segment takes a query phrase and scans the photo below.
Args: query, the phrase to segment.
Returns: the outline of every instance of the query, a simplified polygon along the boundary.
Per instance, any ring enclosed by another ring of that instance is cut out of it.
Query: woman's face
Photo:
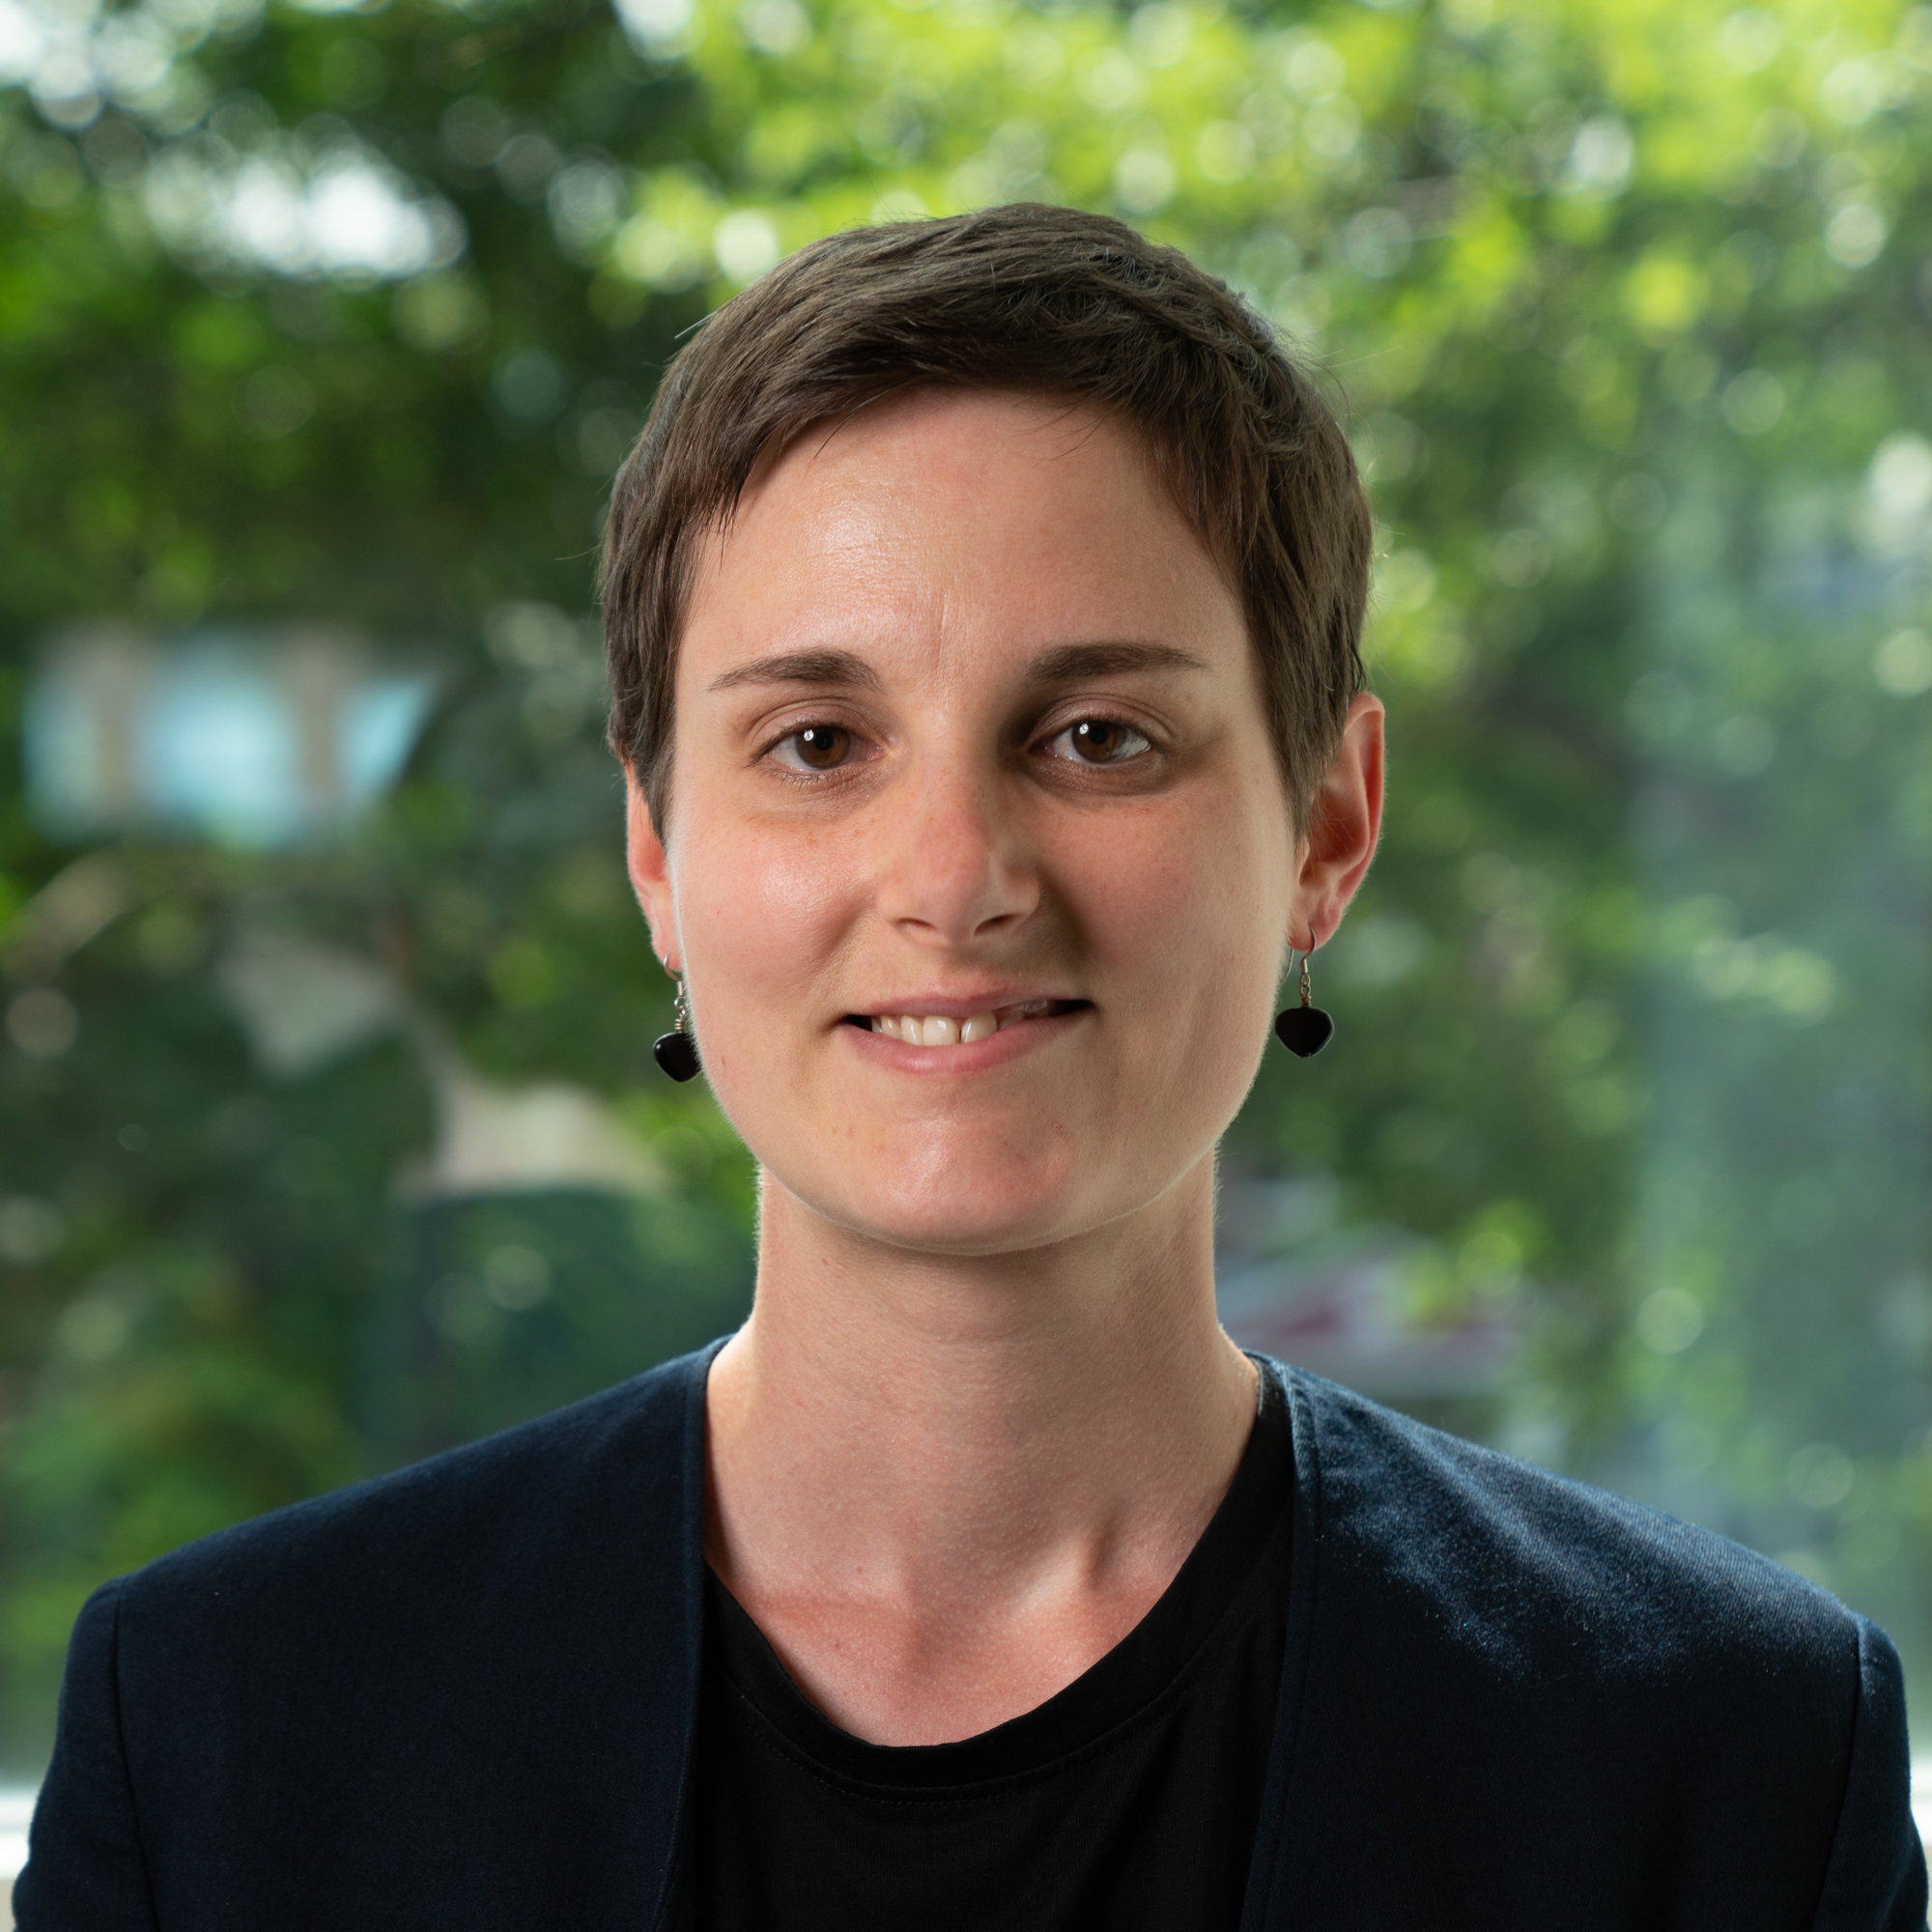
[[[895,1246],[956,1254],[1009,1252],[1081,1235],[1146,1207],[1205,1162],[1249,1087],[1266,1034],[1292,907],[1295,843],[1246,627],[1235,596],[1158,483],[1140,441],[1110,420],[1036,398],[922,390],[866,411],[833,433],[809,435],[755,477],[724,542],[707,545],[680,647],[668,853],[633,796],[633,868],[662,955],[685,972],[706,1072],[724,1110],[773,1180],[810,1212]]]

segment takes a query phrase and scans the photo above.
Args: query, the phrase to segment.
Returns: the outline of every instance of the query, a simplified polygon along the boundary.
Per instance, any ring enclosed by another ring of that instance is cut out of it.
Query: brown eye
[[[793,769],[824,772],[836,769],[847,761],[852,750],[852,733],[843,727],[816,724],[805,727],[789,735],[774,748],[781,761]]]
[[[1098,765],[1117,764],[1151,750],[1151,744],[1143,733],[1116,720],[1085,719],[1058,734],[1047,746],[1050,755]]]

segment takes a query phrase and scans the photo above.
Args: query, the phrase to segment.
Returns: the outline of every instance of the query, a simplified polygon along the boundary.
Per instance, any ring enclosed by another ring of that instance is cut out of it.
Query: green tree
[[[62,954],[46,892],[89,855],[32,822],[14,783],[0,810],[0,900],[12,990],[66,1004],[29,1009],[0,1065],[0,1352],[7,1401],[0,1629],[21,1757],[39,1749],[62,1632],[88,1583],[190,1535],[423,1445],[384,1429],[369,1350],[419,1319],[424,1231],[389,1207],[391,1179],[430,1132],[423,1055],[392,1037],[298,1080],[272,1081],[247,1056],[215,971],[238,932],[294,930],[387,961],[422,1016],[495,1078],[567,1077],[626,1108],[669,1177],[641,1251],[683,1255],[678,1318],[620,1343],[641,1360],[741,1293],[747,1178],[712,1110],[650,1084],[666,992],[626,897],[583,629],[603,492],[681,331],[791,247],[843,225],[1030,197],[1102,207],[1190,248],[1318,358],[1347,409],[1382,519],[1371,657],[1395,733],[1388,837],[1367,895],[1317,975],[1343,1031],[1321,1063],[1269,1062],[1229,1148],[1237,1171],[1334,1175],[1343,1220],[1409,1230],[1418,1311],[1520,1307],[1532,1341],[1502,1401],[1460,1421],[1743,1534],[1881,1609],[1918,1657],[1932,1529],[1932,1289],[1926,1285],[1928,700],[1925,254],[1932,13],[1877,0],[1795,0],[1762,9],[1488,0],[1254,7],[679,0],[399,1],[339,11],[154,0],[85,23],[0,29],[22,84],[0,99],[0,721],[11,748],[36,644],[76,614],[170,626],[327,616],[441,668],[439,719],[397,793],[343,845],[292,857],[151,841],[122,848],[118,916]],[[567,1378],[503,1384],[482,1356],[436,1397],[442,1432],[564,1393]],[[533,1225],[474,1235],[492,1253],[557,1238]],[[344,181],[387,213],[329,225]]]

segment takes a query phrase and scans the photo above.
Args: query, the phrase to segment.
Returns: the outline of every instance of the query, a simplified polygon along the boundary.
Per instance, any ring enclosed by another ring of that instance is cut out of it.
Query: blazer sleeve
[[[13,1904],[18,1932],[156,1932],[157,1922],[139,1833],[122,1731],[118,1684],[117,1638],[122,1580],[103,1585],[86,1603],[72,1633],[61,1694],[55,1749],[31,1826],[28,1861],[16,1881]]]
[[[1901,1666],[1893,1646],[1879,1627],[1860,1616],[1858,1626],[1859,1687],[1852,1729],[1849,1769],[1831,1860],[1813,1924],[1814,1932],[1923,1932],[1927,1924],[1927,1871],[1924,1853],[1910,1807],[1910,1764]]]

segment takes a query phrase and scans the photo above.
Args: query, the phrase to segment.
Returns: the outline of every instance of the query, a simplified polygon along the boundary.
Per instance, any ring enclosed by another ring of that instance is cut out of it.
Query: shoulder
[[[1740,1545],[1649,1508],[1428,1428],[1322,1379],[1287,1369],[1320,1548],[1337,1577],[1373,1574],[1378,1592],[1424,1621],[1446,1643],[1481,1656],[1503,1675],[1562,1658],[1573,1670],[1595,1668],[1661,1679],[1724,1668],[1762,1678],[1795,1668],[1820,1669],[1843,1683],[1857,1668],[1859,1620],[1826,1592]]]
[[[1921,1924],[1924,1877],[1908,1808],[1903,1700],[1896,1657],[1882,1633],[1819,1589],[1737,1545],[1654,1511],[1429,1429],[1323,1380],[1288,1369],[1297,1463],[1290,1668],[1282,1711],[1293,1737],[1278,1878],[1303,1924],[1410,1923],[1405,1872],[1431,1871],[1469,1924],[1808,1925],[1821,1897],[1835,1902],[1824,1924]]]
[[[558,1900],[607,1899],[564,1914],[571,1922],[648,1922],[671,1833],[696,1680],[696,1611],[701,1580],[702,1392],[708,1356],[700,1353],[486,1441],[206,1538],[101,1589],[83,1611],[71,1647],[58,1735],[23,1885],[37,1923],[281,1923],[294,1887],[313,1909],[304,1922],[366,1922],[371,1899],[420,1896],[427,1872],[440,1873],[440,1923],[538,1923]]]
[[[285,1632],[322,1616],[398,1615],[443,1599],[455,1606],[484,1588],[501,1609],[508,1581],[521,1577],[555,1585],[623,1530],[651,1542],[653,1529],[675,1542],[685,1510],[708,1350],[673,1361],[574,1406],[413,1465],[279,1511],[192,1543],[121,1580],[114,1593],[123,1645],[190,1616],[202,1633],[264,1618]]]

